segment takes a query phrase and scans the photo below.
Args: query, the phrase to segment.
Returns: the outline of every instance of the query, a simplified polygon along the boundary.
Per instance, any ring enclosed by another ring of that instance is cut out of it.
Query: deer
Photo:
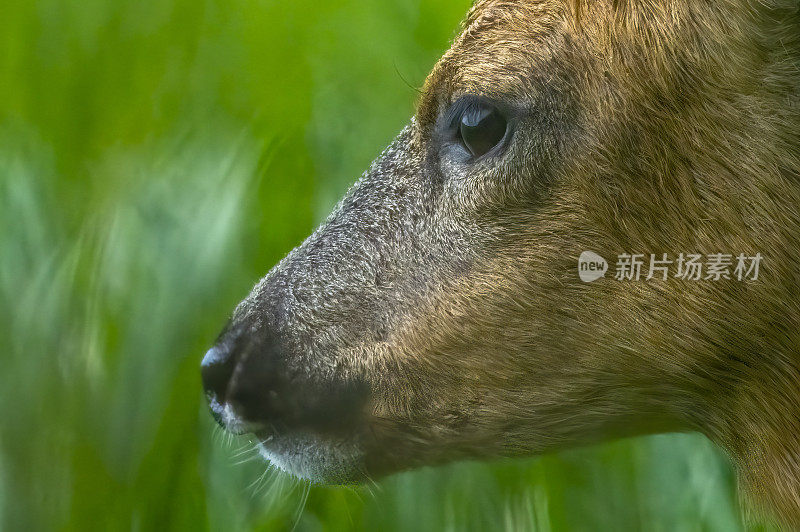
[[[428,75],[410,121],[351,188],[320,227],[268,272],[231,314],[230,320],[201,363],[202,382],[213,415],[227,431],[252,434],[264,459],[289,474],[318,483],[354,483],[409,469],[468,459],[531,456],[618,438],[666,432],[701,432],[730,456],[742,492],[753,508],[789,527],[800,528],[800,4],[795,0],[478,0],[470,9],[456,38]],[[586,250],[606,259],[637,254],[681,258],[689,254],[761,257],[759,277],[740,280],[727,271],[716,279],[658,275],[648,280],[607,274],[589,283],[580,278],[577,262]]]

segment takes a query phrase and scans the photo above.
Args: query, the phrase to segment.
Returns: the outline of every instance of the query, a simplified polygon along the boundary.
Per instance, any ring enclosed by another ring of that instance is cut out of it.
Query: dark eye
[[[482,102],[476,102],[466,108],[461,117],[459,127],[459,136],[465,148],[476,158],[486,154],[502,140],[506,132],[507,122],[496,107],[488,103]]]

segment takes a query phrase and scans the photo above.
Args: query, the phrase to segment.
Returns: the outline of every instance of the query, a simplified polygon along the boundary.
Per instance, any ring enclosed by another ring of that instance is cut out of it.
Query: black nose
[[[236,332],[229,330],[223,334],[217,344],[206,353],[201,366],[202,382],[214,417],[224,427],[237,432],[244,430],[285,430],[302,428],[320,430],[343,429],[357,422],[366,398],[366,387],[359,381],[315,378],[310,364],[302,372],[292,365],[291,360],[302,360],[279,342],[272,331],[240,330]]]
[[[238,421],[262,426],[285,420],[288,416],[282,412],[295,394],[287,381],[287,371],[284,364],[285,356],[268,330],[257,333],[227,328],[220,337],[217,344],[206,353],[201,364],[202,383],[213,415],[220,424],[229,429]]]
[[[203,386],[209,401],[218,403],[220,405],[224,403],[228,387],[236,365],[236,358],[232,349],[228,345],[220,344],[213,347],[207,351],[201,364],[201,373]]]

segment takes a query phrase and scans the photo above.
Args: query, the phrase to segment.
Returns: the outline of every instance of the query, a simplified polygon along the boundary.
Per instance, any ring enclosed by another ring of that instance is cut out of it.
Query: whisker
[[[260,456],[256,453],[253,454],[245,457],[239,460],[233,462],[234,467],[235,466],[240,466],[247,463],[252,462],[260,458]]]
[[[294,520],[294,524],[290,532],[294,532],[294,531],[299,523],[306,506],[309,494],[311,490],[311,484],[306,482],[305,486],[300,504]]]
[[[257,448],[253,445],[252,441],[248,441],[247,443],[243,444],[242,448],[241,448],[230,457],[233,458],[238,458],[248,453],[253,451],[257,451]]]
[[[251,491],[251,499],[256,496],[259,488],[260,483],[265,479],[269,472],[269,469],[265,469],[259,477],[247,486],[246,491]]]

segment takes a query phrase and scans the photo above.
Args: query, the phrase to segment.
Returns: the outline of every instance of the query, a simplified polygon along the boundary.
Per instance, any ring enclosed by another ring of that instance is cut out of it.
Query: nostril
[[[207,351],[201,364],[201,371],[203,386],[206,393],[210,399],[214,398],[220,403],[224,401],[228,386],[235,367],[235,358],[229,350],[220,346],[216,346]]]
[[[273,357],[252,356],[245,359],[238,369],[228,392],[226,399],[238,415],[250,422],[274,422],[277,413],[275,410],[278,397],[278,389],[282,387]]]

